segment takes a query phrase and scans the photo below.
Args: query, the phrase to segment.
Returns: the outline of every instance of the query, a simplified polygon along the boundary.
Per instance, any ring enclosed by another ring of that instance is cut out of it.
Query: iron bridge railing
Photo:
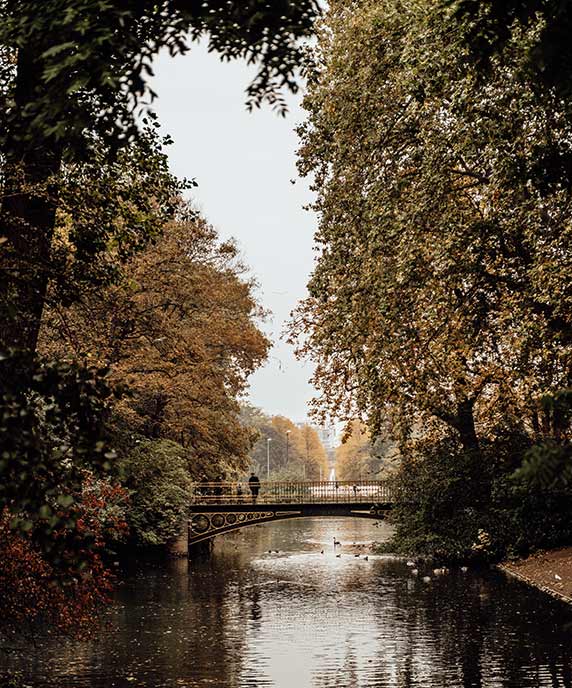
[[[191,505],[222,504],[285,504],[370,503],[390,503],[394,501],[391,489],[387,481],[362,480],[364,481],[314,481],[292,482],[260,481],[258,492],[248,481],[230,482],[217,481],[193,483],[191,490]]]

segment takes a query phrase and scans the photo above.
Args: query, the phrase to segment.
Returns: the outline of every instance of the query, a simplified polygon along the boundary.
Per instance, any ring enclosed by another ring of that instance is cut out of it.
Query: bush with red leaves
[[[121,538],[125,532],[124,510],[127,494],[125,490],[106,481],[87,479],[72,505],[59,511],[60,525],[53,533],[55,556],[47,557],[44,542],[41,548],[34,540],[34,532],[25,533],[14,527],[12,514],[5,508],[0,517],[0,632],[5,638],[32,635],[39,624],[54,628],[60,632],[82,637],[88,636],[95,626],[99,613],[109,601],[115,577],[105,560],[106,541]]]

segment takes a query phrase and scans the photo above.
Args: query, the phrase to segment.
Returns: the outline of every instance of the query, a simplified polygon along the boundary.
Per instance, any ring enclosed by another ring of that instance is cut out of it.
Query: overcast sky
[[[283,414],[297,422],[306,419],[308,401],[314,393],[308,382],[312,367],[296,360],[291,347],[279,339],[290,312],[305,294],[314,254],[312,248],[316,217],[302,208],[311,198],[306,182],[298,178],[295,165],[297,138],[294,128],[303,117],[299,96],[288,96],[290,114],[284,119],[266,107],[250,114],[246,111],[244,90],[251,79],[252,72],[243,62],[221,63],[216,55],[210,54],[201,46],[195,46],[188,55],[172,58],[164,54],[156,60],[154,87],[159,96],[154,105],[165,132],[172,135],[175,144],[168,149],[173,173],[180,177],[195,178],[199,185],[191,194],[196,204],[224,238],[231,236],[237,239],[245,260],[260,285],[259,297],[263,305],[274,314],[263,327],[274,343],[268,363],[251,378],[250,402],[271,414]]]

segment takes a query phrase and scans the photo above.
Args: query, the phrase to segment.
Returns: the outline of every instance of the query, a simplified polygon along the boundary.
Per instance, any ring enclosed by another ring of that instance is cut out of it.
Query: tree
[[[41,349],[50,355],[87,358],[109,368],[111,382],[131,390],[113,407],[124,432],[151,438],[172,439],[190,450],[202,463],[244,469],[253,436],[240,422],[238,398],[246,388],[248,377],[265,359],[270,344],[257,327],[256,320],[264,315],[253,296],[254,283],[243,278],[245,269],[232,242],[220,242],[213,227],[182,204],[179,221],[171,224],[155,244],[133,258],[126,268],[127,276],[120,284],[94,291],[68,309],[50,309],[45,320]]]
[[[317,6],[314,0],[280,1],[244,5],[217,0],[201,3],[178,1],[166,5],[130,0],[118,4],[101,1],[48,0],[38,15],[36,2],[25,0],[21,2],[5,2],[0,9],[0,149],[2,153],[2,201],[0,211],[0,237],[4,240],[3,271],[0,292],[1,345],[5,349],[16,349],[26,353],[19,366],[2,364],[1,371],[4,380],[28,374],[35,349],[49,281],[59,271],[50,262],[59,207],[63,165],[99,156],[98,162],[113,163],[119,149],[127,142],[139,137],[136,120],[143,97],[151,95],[145,81],[151,70],[152,57],[163,47],[173,54],[187,50],[186,37],[195,40],[208,34],[210,48],[219,52],[224,60],[241,57],[261,63],[259,72],[248,92],[251,105],[266,99],[283,108],[278,92],[280,85],[295,89],[293,74],[301,55],[297,39],[309,34]],[[70,245],[81,252],[87,243],[101,238],[96,228],[83,226],[81,232],[69,234]]]
[[[566,99],[570,97],[572,66],[572,51],[570,46],[569,37],[572,26],[572,12],[568,3],[555,0],[486,0],[482,3],[471,0],[445,0],[443,6],[453,8],[452,18],[459,23],[459,28],[463,31],[480,70],[486,73],[492,56],[501,54],[515,32],[541,20],[541,26],[536,43],[529,48],[526,65],[535,78],[550,86],[554,86]]]
[[[115,577],[103,557],[110,539],[119,540],[126,534],[124,517],[126,492],[106,481],[96,480],[87,475],[80,493],[75,494],[75,503],[66,507],[58,505],[59,519],[53,540],[61,557],[59,561],[47,556],[45,548],[38,546],[35,531],[22,532],[12,527],[13,514],[5,507],[0,516],[0,594],[2,613],[0,624],[0,638],[5,642],[33,636],[39,628],[48,628],[82,637],[90,635],[95,629],[102,606],[108,603]]]
[[[534,443],[557,441],[562,451],[553,453],[553,464],[562,465],[572,430],[565,404],[549,402],[571,383],[572,229],[569,216],[572,189],[569,171],[571,131],[567,103],[553,87],[532,75],[529,62],[545,26],[540,18],[513,25],[501,52],[492,51],[486,71],[477,73],[463,27],[453,25],[434,3],[363,2],[348,7],[333,2],[320,32],[306,105],[308,119],[301,129],[300,172],[313,175],[320,221],[318,236],[321,252],[309,286],[309,296],[295,315],[294,332],[303,339],[302,351],[317,360],[315,382],[322,394],[316,410],[349,419],[364,418],[372,435],[377,437],[388,418],[403,454],[404,508],[397,516],[404,528],[415,525],[417,540],[435,551],[465,552],[475,541],[478,523],[499,535],[497,553],[506,550],[508,539],[498,534],[509,510],[514,516],[522,491],[516,497],[507,481]],[[461,518],[435,523],[444,493]],[[519,540],[523,547],[526,530],[519,515]],[[525,503],[529,519],[535,498]],[[557,499],[546,501],[556,510]],[[558,539],[545,531],[552,544]]]
[[[274,416],[270,418],[258,410],[251,407],[243,409],[243,418],[259,435],[251,450],[251,459],[260,475],[267,477],[267,460],[270,456],[270,477],[275,480],[319,480],[321,471],[322,478],[327,476],[328,465],[326,452],[315,429],[306,424],[297,425],[284,416]]]
[[[316,430],[311,426],[307,424],[302,424],[294,437],[294,439],[303,468],[303,478],[310,480],[319,480],[328,478],[328,458],[324,447]]]
[[[537,36],[538,24],[515,35],[500,59],[493,59],[486,83],[473,79],[461,32],[450,31],[443,15],[427,2],[403,8],[392,2],[362,2],[351,9],[333,2],[322,31],[305,104],[310,119],[302,126],[301,173],[314,175],[322,251],[309,286],[310,295],[296,315],[295,332],[308,337],[302,351],[317,359],[315,383],[323,392],[321,409],[349,418],[364,413],[375,436],[388,412],[402,438],[419,419],[438,434],[452,429],[466,451],[479,452],[479,439],[503,424],[523,423],[530,432],[543,434],[539,398],[570,381],[571,231],[567,216],[571,192],[546,150],[569,151],[569,124],[552,90],[539,87],[528,78],[522,64]]]
[[[62,509],[70,506],[81,491],[86,473],[99,477],[108,474],[115,455],[111,448],[106,424],[113,392],[108,383],[106,371],[93,367],[61,362],[57,363],[38,363],[34,368],[30,386],[22,390],[4,392],[0,397],[0,444],[2,451],[0,462],[0,509],[12,512],[12,527],[23,532],[34,532],[35,538],[51,556],[59,556],[58,541],[54,542],[54,531],[62,525]]]
[[[256,433],[256,437],[250,452],[250,458],[260,476],[277,480],[283,478],[287,479],[301,474],[298,453],[294,440],[298,427],[289,419],[282,416],[269,417],[260,411],[251,409],[249,413],[243,416],[246,422]],[[270,476],[268,476],[268,458],[269,460]]]

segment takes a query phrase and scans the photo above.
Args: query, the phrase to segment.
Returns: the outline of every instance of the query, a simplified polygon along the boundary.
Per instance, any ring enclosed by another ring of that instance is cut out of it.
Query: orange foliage
[[[89,358],[110,367],[112,381],[129,386],[131,394],[115,407],[129,431],[151,438],[169,438],[191,449],[209,464],[229,463],[244,468],[253,435],[240,424],[237,398],[245,389],[248,377],[266,359],[269,343],[257,326],[256,320],[264,314],[253,297],[254,284],[244,277],[245,269],[232,242],[220,242],[215,230],[202,219],[192,216],[170,225],[158,242],[132,260],[127,271],[129,277],[119,286],[104,290],[70,309],[50,312],[44,324],[42,343],[45,349]]]

